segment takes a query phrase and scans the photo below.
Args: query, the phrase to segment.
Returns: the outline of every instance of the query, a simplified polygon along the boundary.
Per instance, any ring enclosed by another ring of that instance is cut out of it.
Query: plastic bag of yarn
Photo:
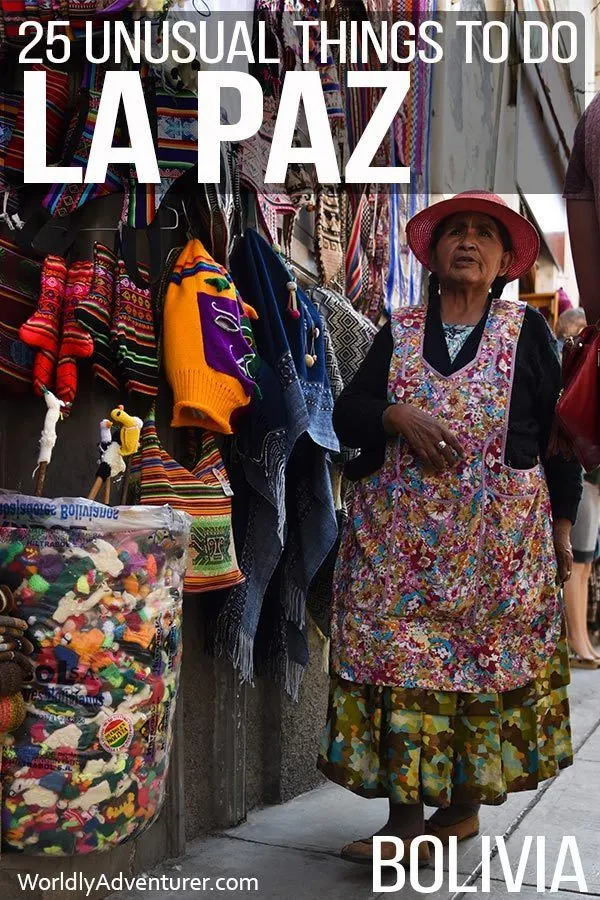
[[[178,686],[181,656],[182,589],[190,527],[190,517],[169,507],[109,507],[83,499],[63,498],[50,500],[0,492],[0,563],[22,580],[14,593],[20,616],[30,624],[27,634],[34,645],[35,681],[24,691],[27,713],[23,726],[5,739],[1,773],[3,842],[12,849],[33,854],[64,856],[106,850],[137,836],[156,819],[163,803]]]

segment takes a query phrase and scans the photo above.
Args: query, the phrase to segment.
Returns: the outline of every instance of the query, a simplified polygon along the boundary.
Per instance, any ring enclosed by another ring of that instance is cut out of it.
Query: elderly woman
[[[461,839],[478,833],[480,804],[502,804],[509,792],[532,789],[572,762],[567,686],[569,675],[559,585],[569,578],[572,562],[570,535],[582,487],[579,464],[545,454],[560,386],[560,369],[554,341],[541,314],[524,304],[500,299],[505,284],[527,273],[536,259],[540,241],[533,226],[492,193],[468,192],[429,207],[409,221],[406,239],[419,261],[430,270],[428,307],[400,309],[378,334],[363,366],[335,405],[334,424],[342,442],[363,451],[347,473],[356,482],[337,566],[332,626],[332,681],[328,716],[318,766],[332,780],[362,796],[389,798],[389,818],[378,833],[409,840],[424,833]],[[344,847],[341,855],[356,862],[372,862],[372,840],[369,836]],[[425,824],[423,804],[439,808]],[[418,857],[425,863],[430,851],[421,843]],[[396,852],[392,844],[383,843],[383,858]]]

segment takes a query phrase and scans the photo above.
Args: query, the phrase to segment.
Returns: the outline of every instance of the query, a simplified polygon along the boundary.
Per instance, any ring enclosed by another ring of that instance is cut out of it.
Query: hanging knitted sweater
[[[229,273],[213,259],[198,239],[192,239],[184,248],[174,268],[165,298],[163,329],[163,356],[165,372],[174,394],[173,427],[199,427],[216,432],[230,434],[235,431],[237,414],[249,404],[255,389],[253,374],[257,360],[253,349],[247,338],[248,317],[257,319],[255,311],[241,301]]]

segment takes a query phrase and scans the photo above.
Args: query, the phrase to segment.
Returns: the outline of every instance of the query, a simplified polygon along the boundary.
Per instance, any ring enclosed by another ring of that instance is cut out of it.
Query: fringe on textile
[[[286,584],[284,600],[284,608],[286,619],[291,621],[301,629],[306,625],[306,595],[305,591],[295,585]]]

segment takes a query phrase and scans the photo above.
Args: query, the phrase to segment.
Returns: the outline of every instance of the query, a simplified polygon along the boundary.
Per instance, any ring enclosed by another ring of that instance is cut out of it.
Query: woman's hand
[[[457,464],[458,460],[464,457],[464,452],[456,436],[442,423],[432,416],[409,404],[396,404],[388,407],[383,414],[383,422],[386,432],[393,437],[401,435],[406,439],[414,452],[424,464],[439,472]]]
[[[557,519],[554,523],[553,528],[554,544],[557,562],[558,572],[558,582],[562,585],[570,579],[572,571],[573,559],[573,555],[570,538],[572,526],[571,520],[565,519]]]

